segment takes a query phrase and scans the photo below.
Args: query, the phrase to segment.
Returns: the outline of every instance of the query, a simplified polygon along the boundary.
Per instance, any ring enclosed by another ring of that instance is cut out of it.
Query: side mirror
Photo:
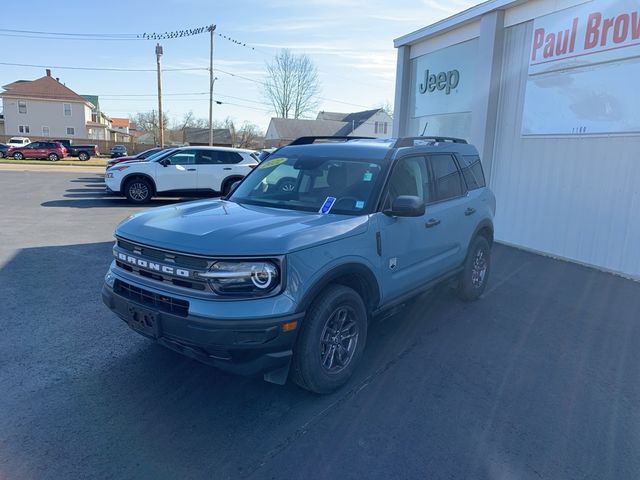
[[[160,161],[163,167],[166,167],[171,164],[171,163],[170,159],[166,158]]]
[[[424,215],[425,211],[425,203],[419,196],[400,195],[393,202],[391,210],[388,210],[383,213],[391,216],[402,217],[418,217]]]

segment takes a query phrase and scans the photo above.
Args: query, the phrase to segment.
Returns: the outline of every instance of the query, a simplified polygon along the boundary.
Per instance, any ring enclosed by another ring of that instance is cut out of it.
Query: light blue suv
[[[486,185],[477,149],[462,140],[450,138],[407,138],[384,140],[331,137],[304,137],[274,152],[235,188],[227,198],[178,204],[135,214],[117,227],[113,262],[105,278],[103,301],[134,330],[171,349],[227,371],[255,376],[283,385],[290,376],[300,387],[325,394],[348,382],[365,349],[369,321],[443,281],[452,282],[466,301],[478,298],[486,287],[490,266],[495,198]]]

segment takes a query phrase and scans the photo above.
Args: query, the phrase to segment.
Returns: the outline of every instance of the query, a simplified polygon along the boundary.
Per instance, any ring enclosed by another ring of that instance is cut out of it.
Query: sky
[[[240,124],[247,120],[265,130],[273,113],[262,91],[266,64],[284,47],[309,56],[318,69],[321,86],[318,110],[350,112],[375,108],[394,101],[396,53],[392,40],[480,3],[466,0],[397,0],[393,1],[313,0],[228,1],[192,0],[139,0],[131,2],[115,1],[103,3],[69,0],[63,2],[12,0],[3,6],[3,18],[28,18],[28,22],[4,23],[0,28],[74,34],[78,33],[132,35],[126,40],[82,40],[70,35],[63,39],[42,35],[38,38],[19,32],[0,31],[0,62],[39,65],[43,67],[0,66],[0,86],[21,79],[31,80],[45,75],[45,65],[53,69],[51,74],[77,93],[99,95],[101,110],[111,117],[123,117],[157,108],[155,41],[134,38],[144,33],[176,31],[217,24],[216,32],[248,45],[242,46],[215,35],[215,99],[223,104],[214,106],[214,119],[220,120],[229,117]],[[163,40],[163,107],[169,118],[180,118],[191,110],[196,117],[208,118],[209,34]],[[58,67],[86,67],[151,71],[98,71],[63,69]]]

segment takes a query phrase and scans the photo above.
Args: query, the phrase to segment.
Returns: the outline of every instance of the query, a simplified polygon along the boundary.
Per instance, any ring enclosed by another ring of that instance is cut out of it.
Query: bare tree
[[[238,130],[234,128],[233,132],[234,146],[241,148],[256,149],[261,148],[264,140],[264,136],[257,125],[245,121]]]
[[[205,118],[196,118],[194,114],[191,110],[182,116],[184,117],[179,121],[173,122],[172,128],[178,130],[184,130],[187,128],[208,128],[208,120]]]
[[[310,58],[305,55],[294,55],[290,50],[284,49],[272,61],[266,65],[268,77],[265,83],[264,92],[265,96],[270,102],[277,116],[281,118],[300,118],[317,108],[319,103],[317,97],[320,91],[320,84],[317,69]]]
[[[130,121],[136,125],[137,129],[153,136],[153,142],[157,144],[159,137],[159,122],[158,113],[155,109],[147,112],[140,112],[130,116]],[[168,114],[165,113],[164,118],[168,118]]]
[[[393,117],[394,112],[394,108],[392,104],[387,100],[378,104],[378,108],[382,109],[382,110],[390,116]]]

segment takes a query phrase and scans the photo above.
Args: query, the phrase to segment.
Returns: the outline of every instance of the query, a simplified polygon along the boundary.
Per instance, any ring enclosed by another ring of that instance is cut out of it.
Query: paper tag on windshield
[[[336,198],[334,197],[327,197],[319,211],[319,213],[324,215],[329,213],[332,207],[336,200]]]
[[[374,175],[370,172],[365,172],[363,176],[363,181],[368,182],[372,180],[373,176]]]
[[[257,168],[262,169],[271,168],[281,164],[287,161],[287,157],[279,157],[277,158],[271,159],[261,163]]]

